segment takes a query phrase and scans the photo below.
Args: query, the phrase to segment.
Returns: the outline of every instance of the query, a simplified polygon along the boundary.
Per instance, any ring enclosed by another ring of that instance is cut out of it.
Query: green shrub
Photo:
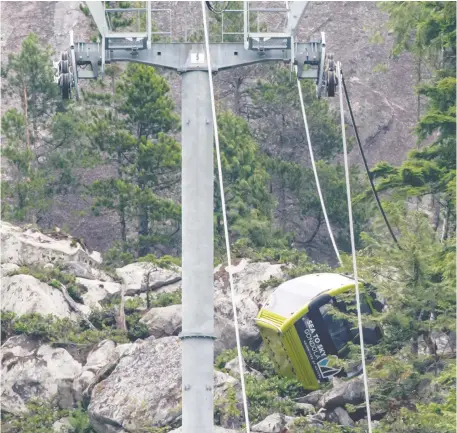
[[[37,313],[31,313],[18,317],[10,312],[1,312],[2,325],[11,331],[8,336],[19,335],[26,335],[40,340],[44,342],[58,343],[94,344],[106,339],[110,339],[119,343],[124,343],[129,342],[124,332],[115,329],[104,327],[94,330],[87,328],[87,324],[83,321],[79,322],[75,322],[67,318],[61,319],[51,315],[44,316]]]
[[[249,410],[250,418],[253,423],[257,423],[265,418],[270,414],[275,413],[281,413],[292,416],[296,413],[296,403],[291,399],[303,394],[303,389],[300,384],[296,381],[284,378],[277,377],[273,377],[266,379],[261,379],[248,375],[246,378],[246,392],[250,405]]]
[[[273,363],[269,357],[267,352],[263,350],[256,352],[251,350],[246,347],[242,347],[242,355],[247,367],[255,370],[259,372],[266,377],[270,377],[275,376],[275,369]],[[237,357],[237,349],[231,349],[221,353],[216,359],[215,363],[215,367],[220,370],[224,369],[226,363]]]
[[[164,307],[172,305],[177,305],[182,303],[182,294],[181,290],[171,292],[164,292],[156,294],[148,294],[148,308]]]
[[[126,317],[126,321],[128,332],[128,336],[130,341],[134,341],[138,339],[142,339],[146,338],[150,335],[148,328],[146,324],[140,322],[141,316],[139,313],[134,313]]]
[[[87,411],[85,410],[79,405],[77,409],[72,410],[69,415],[69,423],[71,427],[71,433],[95,433],[91,426]]]
[[[30,275],[39,280],[59,290],[61,289],[59,283],[63,284],[67,289],[71,298],[77,302],[83,303],[82,294],[88,290],[83,286],[77,283],[75,276],[61,271],[58,267],[50,269],[45,269],[38,266],[23,266],[16,270],[9,273],[8,276],[21,275]]]
[[[144,262],[151,263],[162,269],[170,269],[177,266],[181,266],[181,259],[179,258],[166,255],[159,257],[152,254],[147,255],[139,258],[137,262]]]
[[[69,433],[95,433],[90,424],[89,418],[86,410],[82,409],[80,405],[77,409],[62,410],[45,401],[37,399],[33,399],[26,403],[27,413],[17,415],[6,414],[2,415],[2,430],[12,433],[49,433],[53,431],[53,424],[62,418],[67,417],[70,427]]]

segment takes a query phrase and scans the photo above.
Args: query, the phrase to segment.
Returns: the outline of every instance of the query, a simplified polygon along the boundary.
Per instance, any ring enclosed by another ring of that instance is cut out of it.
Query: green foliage
[[[117,173],[113,178],[97,181],[88,187],[94,201],[93,210],[96,215],[101,215],[105,211],[115,211],[120,222],[123,253],[122,262],[149,254],[155,245],[169,245],[177,240],[172,236],[178,232],[177,227],[180,216],[180,207],[173,201],[161,196],[162,192],[179,182],[180,147],[175,139],[165,134],[176,129],[178,119],[173,110],[173,103],[169,95],[169,85],[152,67],[130,63],[121,77],[117,86],[113,85],[113,94],[87,93],[86,98],[92,107],[85,131],[95,153],[103,153],[103,162],[113,164],[116,168]],[[137,220],[136,235],[132,240],[127,240],[127,220]]]
[[[9,276],[25,274],[26,275],[30,275],[41,281],[50,285],[58,290],[60,290],[59,282],[67,288],[69,294],[76,302],[83,303],[82,294],[88,290],[85,287],[77,283],[75,275],[64,273],[57,266],[51,269],[47,269],[35,266],[36,267],[28,267],[24,266],[9,273]]]
[[[128,337],[130,341],[134,341],[138,339],[142,339],[147,338],[150,334],[147,325],[139,321],[142,316],[137,312],[126,315],[126,321],[128,333]]]
[[[19,98],[21,102],[20,110],[9,109],[2,118],[2,133],[6,140],[2,153],[7,161],[8,172],[13,180],[2,183],[2,218],[17,221],[37,222],[52,202],[53,197],[57,194],[67,192],[77,186],[76,168],[87,163],[86,150],[82,143],[78,125],[78,114],[69,105],[64,112],[59,95],[58,86],[54,83],[50,49],[42,45],[36,35],[31,34],[23,41],[20,53],[16,55],[11,55],[4,71],[8,80],[2,91],[2,96]]]
[[[168,255],[157,257],[151,253],[147,255],[139,258],[137,262],[144,262],[151,263],[162,269],[172,269],[181,266],[181,259],[177,257],[173,257]]]
[[[304,161],[308,159],[307,153],[306,140],[303,129],[303,120],[297,92],[296,79],[290,77],[289,69],[275,65],[266,70],[264,79],[258,81],[257,85],[250,91],[253,107],[250,117],[261,118],[265,120],[255,134],[262,146],[262,150],[266,150],[267,144],[271,155],[271,150],[279,146],[278,155],[282,160],[289,162]],[[342,150],[340,127],[336,113],[331,111],[327,102],[323,99],[317,99],[313,80],[302,80],[301,83],[311,137],[316,160],[323,160],[327,161]]]
[[[182,294],[181,290],[171,292],[164,292],[156,294],[148,294],[148,301],[151,308],[162,307],[173,305],[177,305],[182,303]]]
[[[70,433],[95,433],[91,426],[88,415],[87,411],[83,410],[80,405],[78,408],[71,411],[70,415],[68,420],[71,427]]]
[[[366,433],[368,429],[358,426],[343,426],[328,422],[323,422],[322,426],[309,425],[309,422],[306,418],[302,417],[295,420],[289,430],[290,433],[355,433]]]
[[[69,433],[95,433],[90,424],[87,412],[79,406],[77,409],[62,410],[48,402],[37,399],[31,399],[26,404],[27,412],[20,415],[12,415],[10,414],[2,415],[2,429],[11,433],[48,433],[53,431],[53,424],[63,418],[67,418],[70,425]]]
[[[39,400],[32,400],[27,403],[28,412],[22,415],[17,416],[9,415],[5,415],[5,420],[2,416],[2,430],[7,428],[13,433],[49,433],[52,429],[53,423],[60,419],[64,413],[64,412],[52,406],[47,402]]]
[[[228,225],[234,239],[245,237],[255,246],[268,246],[274,237],[275,232],[271,226],[272,198],[267,188],[268,175],[257,145],[250,132],[246,121],[228,112],[224,112],[218,116],[219,135],[220,145],[223,150],[221,155],[224,180],[225,198],[227,207]],[[217,164],[215,164],[215,207],[214,212],[216,236],[216,246],[224,245],[223,239],[224,233],[222,215],[219,180],[217,172]]]
[[[275,375],[275,370],[273,362],[269,359],[268,352],[261,350],[257,352],[251,350],[243,346],[242,351],[243,359],[247,367],[261,373],[264,377],[271,377]],[[225,368],[226,363],[237,357],[237,349],[231,349],[225,351],[218,355],[215,361],[215,367],[222,370]]]
[[[246,376],[246,392],[249,402],[249,412],[250,418],[253,423],[259,422],[271,413],[282,413],[286,415],[294,415],[296,409],[296,405],[293,399],[304,393],[300,383],[294,380],[276,376],[266,379],[261,379],[251,376]]]
[[[40,340],[44,342],[59,343],[74,343],[88,345],[95,344],[105,339],[110,339],[119,343],[129,342],[125,334],[118,330],[107,328],[100,329],[95,330],[87,329],[85,322],[75,322],[69,319],[61,319],[51,315],[44,316],[37,313],[30,313],[17,317],[14,313],[2,311],[2,327],[4,323],[6,329],[11,330],[3,336],[6,339],[14,335],[26,335]]]
[[[410,153],[407,160],[398,168],[390,167],[386,172],[386,164],[376,166],[374,171],[381,179],[378,185],[378,190],[393,190],[408,196],[421,196],[427,194],[439,194],[444,197],[443,204],[445,211],[455,206],[456,152],[456,88],[455,67],[456,45],[455,37],[456,31],[456,13],[454,5],[448,2],[383,2],[380,7],[390,14],[389,24],[392,28],[396,39],[393,53],[397,55],[406,50],[412,52],[415,57],[426,64],[433,75],[429,82],[418,87],[418,94],[426,97],[427,103],[425,112],[421,117],[415,131],[420,142],[431,136],[435,139],[430,145]]]

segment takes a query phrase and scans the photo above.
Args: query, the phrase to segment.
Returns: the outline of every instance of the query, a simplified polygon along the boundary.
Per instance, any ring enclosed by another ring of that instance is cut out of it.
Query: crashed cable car
[[[333,308],[347,315],[355,306],[355,280],[343,275],[330,273],[320,273],[307,275],[290,280],[277,287],[259,313],[256,319],[264,344],[274,363],[278,374],[299,380],[305,389],[312,390],[318,389],[321,383],[328,382],[333,376],[350,377],[362,372],[359,366],[349,372],[338,366],[335,360],[345,358],[349,352],[349,343],[359,343],[358,327],[354,327],[343,315],[335,314]],[[359,287],[365,286],[367,293],[361,294],[361,314],[372,314],[376,311],[382,311],[383,305],[377,299],[370,286],[359,281]],[[382,331],[378,325],[363,324],[364,344],[369,345],[377,344],[382,337]]]

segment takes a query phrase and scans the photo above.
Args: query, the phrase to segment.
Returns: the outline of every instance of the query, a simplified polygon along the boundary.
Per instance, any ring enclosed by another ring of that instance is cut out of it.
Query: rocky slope
[[[99,255],[88,251],[73,239],[57,232],[45,234],[31,229],[22,229],[3,222],[0,228],[2,248],[1,263],[2,331],[1,364],[2,414],[20,416],[28,411],[28,403],[37,398],[64,409],[74,408],[80,403],[87,408],[91,424],[97,433],[142,433],[152,426],[180,430],[181,418],[181,349],[178,335],[181,330],[181,306],[178,302],[168,306],[147,308],[140,301],[149,289],[155,297],[159,293],[174,296],[180,291],[180,268],[162,269],[150,263],[133,263],[108,274],[101,268]],[[306,394],[303,390],[295,400],[287,400],[289,417],[282,413],[268,413],[268,406],[263,416],[253,422],[252,431],[262,433],[294,432],[294,424],[302,427],[319,426],[325,421],[345,426],[363,422],[363,412],[348,413],[344,406],[364,403],[363,380],[356,378],[349,381],[335,381],[332,387]],[[260,306],[273,290],[260,283],[283,276],[283,265],[242,260],[233,267],[242,345],[257,351],[262,341],[253,320]],[[70,333],[70,325],[85,317],[98,317],[94,314],[122,293],[132,302],[147,329],[146,335],[132,342],[100,337],[94,340],[74,340],[79,336]],[[239,376],[237,359],[224,361],[214,373],[214,393],[217,433],[236,433],[243,423]],[[214,286],[216,354],[236,347],[231,307],[227,284],[227,269],[220,265],[214,271]],[[32,313],[51,314],[67,321],[58,322],[69,331],[58,330],[60,338],[46,338],[53,327],[29,329],[24,324],[10,333],[5,314],[15,313],[19,321]],[[83,292],[77,302],[71,302],[59,285],[41,281],[43,272],[53,270],[63,270],[74,277]],[[456,352],[452,341],[436,338],[440,353]],[[246,373],[261,384],[266,380],[261,373],[248,367]],[[63,419],[55,422],[54,431],[64,433],[69,424]],[[281,398],[269,396],[271,401],[281,404]],[[3,428],[8,432],[8,423],[4,423]]]

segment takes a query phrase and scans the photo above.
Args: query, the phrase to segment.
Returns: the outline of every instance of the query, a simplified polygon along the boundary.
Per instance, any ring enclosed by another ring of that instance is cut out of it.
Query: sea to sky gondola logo
[[[329,366],[329,359],[322,343],[319,335],[312,320],[305,316],[300,321],[296,322],[296,328],[312,366],[319,380],[327,381],[333,376],[339,373],[342,370]]]
[[[326,358],[318,362],[318,366],[323,378],[328,378],[332,377],[337,374],[341,371],[341,367],[339,369],[328,366],[329,360],[330,359]]]

